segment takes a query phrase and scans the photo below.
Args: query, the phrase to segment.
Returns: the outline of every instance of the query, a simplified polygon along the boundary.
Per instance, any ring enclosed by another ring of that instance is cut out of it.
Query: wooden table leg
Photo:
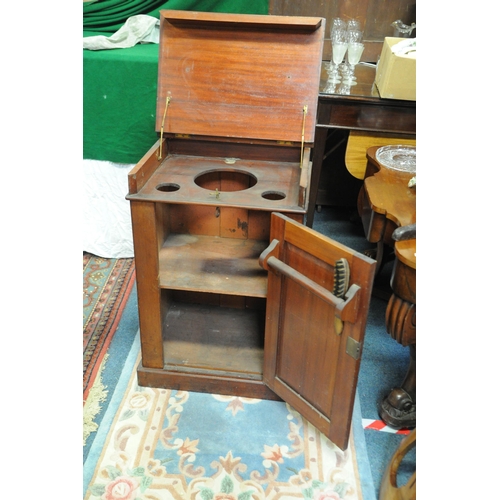
[[[394,170],[385,167],[376,160],[377,146],[367,149],[367,165],[364,182],[358,198],[358,211],[361,217],[366,238],[373,243],[377,243],[380,255],[384,244],[393,244],[395,260],[391,280],[392,295],[386,309],[386,328],[388,333],[403,346],[410,346],[411,361],[405,378],[400,387],[393,389],[378,405],[379,415],[384,422],[394,428],[412,427],[416,426],[416,365],[415,361],[416,345],[416,190],[409,188],[412,173]],[[377,254],[378,270],[382,263],[382,257]]]
[[[415,353],[416,349],[416,345],[410,345],[410,362],[406,376],[400,388],[394,388],[379,404],[378,412],[381,418],[386,424],[396,429],[405,428],[412,428],[416,426],[416,358]]]
[[[384,422],[394,428],[411,428],[416,426],[416,307],[415,270],[396,259],[391,284],[394,292],[389,301],[386,311],[386,328],[389,334],[403,346],[410,346],[410,362],[406,376],[400,387],[393,389],[379,404],[379,415]]]
[[[310,183],[309,196],[306,219],[306,226],[312,228],[313,224],[320,179],[324,154],[328,131],[328,128],[322,127],[316,127],[315,138],[313,153],[313,157]]]

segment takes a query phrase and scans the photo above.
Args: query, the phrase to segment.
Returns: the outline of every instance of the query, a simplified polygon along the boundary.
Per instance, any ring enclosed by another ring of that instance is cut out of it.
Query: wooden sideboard
[[[416,101],[412,101],[381,98],[374,84],[376,70],[374,65],[360,64],[356,68],[357,85],[350,87],[350,94],[326,94],[322,92],[326,84],[327,76],[326,67],[327,61],[323,63],[319,92],[317,122],[313,153],[309,200],[306,223],[308,227],[312,227],[320,182],[321,170],[325,154],[325,147],[329,131],[336,129],[364,131],[378,133],[386,133],[400,137],[416,136]]]

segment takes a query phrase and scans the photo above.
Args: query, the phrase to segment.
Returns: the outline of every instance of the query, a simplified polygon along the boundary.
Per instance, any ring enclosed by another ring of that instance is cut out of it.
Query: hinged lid
[[[156,129],[164,133],[248,140],[284,141],[309,144],[313,144],[320,76],[325,19],[320,18],[191,12],[163,10],[159,12],[161,24]],[[167,109],[166,101],[170,97]]]

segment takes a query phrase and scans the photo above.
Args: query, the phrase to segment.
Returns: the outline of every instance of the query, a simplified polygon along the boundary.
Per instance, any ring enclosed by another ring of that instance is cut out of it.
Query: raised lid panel
[[[304,143],[313,144],[321,64],[321,59],[324,31],[324,20],[320,18],[292,17],[169,11],[160,11],[161,28],[156,129],[165,133],[240,139],[259,139],[300,143],[304,134]],[[170,100],[164,120],[167,96]],[[304,123],[304,105],[307,109]]]

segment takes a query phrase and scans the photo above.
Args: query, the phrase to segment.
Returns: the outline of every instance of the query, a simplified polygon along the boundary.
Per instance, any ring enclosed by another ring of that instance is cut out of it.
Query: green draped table
[[[141,44],[131,48],[95,51],[84,50],[83,132],[83,153],[85,159],[104,160],[121,163],[136,163],[156,141],[155,122],[158,62],[158,44]]]
[[[101,160],[120,163],[136,163],[156,141],[155,122],[158,64],[158,44],[139,44],[135,47],[95,51],[83,50],[83,151],[84,159]],[[85,3],[83,19],[84,36],[102,35],[109,36],[117,31],[131,15],[145,14],[159,18],[159,11],[163,9],[190,10],[212,12],[268,14],[268,0],[255,0],[251,2],[244,0],[140,0],[101,0]]]
[[[84,156],[83,249],[99,256],[110,258],[134,257],[129,204],[125,197],[128,191],[127,173],[156,142],[155,122],[158,66],[158,44],[138,44],[133,47],[97,51],[83,50],[83,152]],[[98,35],[110,36],[121,28],[129,17],[143,13],[159,19],[159,9],[258,14],[268,14],[268,0],[168,0],[99,0],[84,3],[83,23],[84,37]]]

